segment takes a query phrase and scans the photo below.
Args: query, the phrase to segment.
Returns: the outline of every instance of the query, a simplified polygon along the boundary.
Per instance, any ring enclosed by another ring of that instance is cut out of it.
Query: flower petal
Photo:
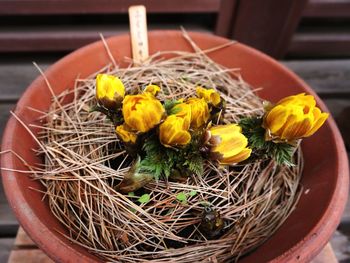
[[[115,130],[119,138],[123,141],[127,143],[128,142],[130,142],[135,143],[137,139],[137,135],[136,134],[132,132],[127,129],[125,124],[124,124],[116,127],[116,130]]]
[[[278,138],[289,141],[312,135],[324,122],[328,115],[324,115],[316,105],[315,98],[311,95],[306,95],[303,93],[287,97],[281,100],[265,114],[263,125],[263,127],[267,129],[267,134],[271,134],[273,138]]]
[[[281,136],[281,139],[285,139],[290,140],[297,139],[303,137],[310,130],[312,126],[313,120],[312,116],[304,116],[291,115],[288,119],[286,127],[285,127]]]
[[[183,128],[184,126],[184,119],[176,116],[174,115],[169,115],[165,120],[159,127],[159,134],[160,140],[163,145],[167,147],[179,146],[188,144],[189,143],[191,139],[191,135],[190,134],[187,130]]]
[[[279,105],[277,106],[276,106],[269,112],[268,113],[264,120],[264,126],[270,130],[273,134],[280,130],[286,122],[289,115],[290,111],[287,107]]]
[[[222,141],[221,142],[218,146],[214,147],[213,151],[215,152],[219,152],[223,154],[223,158],[225,158],[233,156],[237,154],[243,150],[248,144],[248,141],[246,137],[242,134],[238,132],[233,132],[235,133],[224,135],[220,135]]]
[[[202,127],[208,120],[210,116],[209,114],[209,110],[208,105],[205,101],[204,99],[195,98],[191,98],[186,101],[186,105],[187,104],[191,106],[191,127],[195,129]]]
[[[161,88],[159,86],[155,85],[150,85],[146,86],[146,87],[144,91],[145,92],[152,94],[154,96],[156,96],[161,90]]]
[[[329,113],[321,113],[318,117],[318,118],[314,123],[312,127],[305,135],[305,137],[311,136],[312,135],[322,126],[329,116]]]
[[[122,111],[125,123],[133,129],[142,132],[146,132],[154,127],[159,124],[162,119],[163,115],[165,111],[160,101],[155,98],[152,94],[146,92],[145,94],[130,95],[126,95],[123,101],[123,106]]]
[[[203,98],[206,102],[215,106],[216,106],[220,103],[221,99],[220,95],[216,90],[212,89],[206,89],[200,86],[199,85],[196,89],[196,93],[199,98]]]
[[[227,125],[218,125],[211,128],[210,129],[211,134],[213,135],[230,134],[236,132],[241,132],[242,130],[242,129],[239,125],[235,124],[229,124]]]
[[[251,154],[252,150],[253,149],[247,148],[245,148],[239,153],[238,154],[231,157],[221,159],[220,162],[220,164],[224,164],[228,165],[241,162],[249,158]]]

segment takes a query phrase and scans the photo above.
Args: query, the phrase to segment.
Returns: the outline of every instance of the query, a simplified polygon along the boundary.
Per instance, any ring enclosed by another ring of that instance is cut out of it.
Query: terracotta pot
[[[263,262],[271,260],[278,262],[304,262],[313,258],[323,247],[329,239],[339,223],[348,195],[348,165],[346,153],[341,136],[331,116],[326,123],[313,137],[305,139],[302,146],[305,158],[305,166],[302,182],[304,189],[309,189],[307,194],[303,193],[295,211],[272,237],[252,253],[242,258],[240,262]],[[60,262],[93,262],[98,260],[83,248],[70,242],[56,231],[67,232],[51,213],[46,202],[42,200],[42,195],[30,188],[42,188],[39,182],[31,180],[28,175],[16,172],[2,171],[3,182],[8,200],[22,226],[39,247],[53,259]],[[273,101],[285,96],[301,92],[306,92],[314,95],[322,109],[327,111],[325,105],[305,83],[285,67],[269,57],[253,49],[241,44],[236,44],[210,54],[210,58],[229,68],[240,68],[244,79],[254,87],[264,87],[259,95]],[[77,76],[84,78],[110,62],[101,40],[78,50],[63,58],[48,69],[45,73],[56,94],[72,87]],[[18,103],[15,113],[26,124],[35,123],[40,114],[26,109],[28,106],[44,111],[48,110],[51,100],[51,95],[42,77],[38,77],[25,92]],[[36,142],[16,119],[12,117],[7,124],[2,143],[2,150],[11,150],[19,154],[30,164],[41,162],[30,149],[37,148]],[[150,54],[161,50],[178,50],[191,51],[191,47],[178,31],[155,31],[149,33]],[[117,62],[130,55],[130,40],[128,34],[109,38],[107,42]],[[227,39],[199,33],[190,33],[191,37],[203,49],[220,45],[227,42]],[[1,166],[19,170],[27,170],[22,162],[13,154],[9,153],[1,156]],[[32,129],[35,135],[39,129]]]

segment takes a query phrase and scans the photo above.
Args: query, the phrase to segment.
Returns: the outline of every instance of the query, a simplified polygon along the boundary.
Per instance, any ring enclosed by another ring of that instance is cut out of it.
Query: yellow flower
[[[185,145],[189,143],[191,139],[191,135],[188,131],[188,124],[186,124],[186,122],[185,118],[178,117],[175,115],[169,115],[165,120],[159,127],[159,133],[160,141],[164,146],[168,147],[177,146],[181,146]]]
[[[187,104],[191,106],[191,127],[196,129],[201,127],[205,124],[206,124],[210,116],[208,106],[204,99],[196,98],[191,98],[186,101],[186,105]]]
[[[206,89],[200,86],[199,85],[196,89],[196,93],[199,98],[203,98],[208,104],[213,104],[211,105],[216,106],[220,104],[221,100],[220,95],[216,90],[212,89]]]
[[[123,102],[123,106],[122,111],[125,123],[133,130],[141,132],[146,132],[153,128],[160,123],[165,111],[161,103],[154,96],[149,93],[143,93],[145,94],[129,95],[125,96]]]
[[[315,100],[313,96],[302,93],[297,95],[287,97],[281,100],[265,114],[263,126],[267,131],[266,138],[271,140],[277,138],[282,140],[291,141],[305,137],[311,136],[313,134],[319,129],[329,116],[329,113],[322,113],[320,109],[316,105]]]
[[[211,157],[218,160],[220,164],[224,164],[228,165],[240,162],[246,160],[250,155],[252,151],[251,149],[247,148],[248,142],[247,138],[243,135],[241,127],[236,124],[230,124],[228,125],[221,125],[215,126],[209,129],[210,134],[210,138],[209,143],[212,147],[211,148]]]
[[[115,109],[122,101],[124,97],[125,93],[125,88],[123,84],[119,78],[111,75],[105,74],[98,74],[96,78],[96,98],[99,103],[108,109]]]
[[[134,132],[130,131],[129,127],[125,124],[124,124],[116,127],[116,132],[118,136],[123,142],[128,143],[135,143],[137,139],[137,135]]]
[[[144,89],[144,93],[145,92],[151,93],[154,97],[155,96],[161,91],[161,88],[159,86],[155,85],[149,85]]]
[[[174,106],[173,110],[177,113],[173,114],[176,116],[184,119],[184,127],[187,131],[190,127],[191,121],[191,106],[185,103],[181,103]]]

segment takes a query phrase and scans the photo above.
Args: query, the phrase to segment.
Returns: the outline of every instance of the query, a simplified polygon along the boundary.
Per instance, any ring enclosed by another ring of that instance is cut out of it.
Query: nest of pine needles
[[[251,87],[240,77],[238,69],[228,69],[212,61],[206,54],[223,47],[202,51],[188,38],[195,52],[160,52],[152,55],[144,65],[124,68],[116,67],[113,62],[86,79],[77,79],[75,87],[53,98],[52,106],[48,112],[43,115],[43,124],[39,139],[43,148],[40,151],[44,160],[44,166],[36,170],[34,177],[42,182],[46,189],[45,195],[48,200],[51,211],[67,229],[67,238],[82,246],[105,261],[132,262],[146,261],[163,262],[199,262],[213,260],[220,262],[232,261],[259,246],[273,234],[293,210],[300,194],[300,180],[303,162],[300,147],[296,150],[293,157],[295,166],[278,165],[271,159],[252,160],[233,167],[221,167],[217,163],[206,160],[202,176],[189,176],[185,183],[160,180],[147,184],[142,191],[129,195],[118,192],[116,188],[132,164],[132,160],[127,154],[115,133],[115,127],[102,113],[89,111],[95,103],[95,76],[99,73],[106,73],[118,76],[122,79],[127,91],[141,90],[145,86],[151,83],[160,86],[164,92],[159,95],[160,100],[187,98],[194,95],[196,85],[217,88],[226,102],[225,120],[229,123],[238,122],[241,116],[254,116],[263,114],[262,100],[255,95]],[[218,211],[225,222],[224,230],[218,238],[208,240],[198,227],[203,217],[203,212],[208,205]],[[145,193],[149,194],[150,200],[139,199]],[[172,58],[162,59],[165,53]],[[70,102],[66,103],[68,97]]]

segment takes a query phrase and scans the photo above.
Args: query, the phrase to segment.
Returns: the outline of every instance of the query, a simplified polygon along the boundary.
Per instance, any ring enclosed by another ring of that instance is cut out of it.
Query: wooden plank
[[[38,70],[33,66],[32,61],[36,61],[40,67],[44,70],[52,63],[60,57],[54,56],[49,57],[51,58],[42,58],[39,56],[34,54],[26,59],[17,60],[13,59],[7,60],[3,58],[0,64],[0,77],[2,85],[1,84],[0,103],[14,103],[18,100],[20,96],[24,91],[39,74]],[[7,111],[13,106],[8,104],[6,109],[6,104],[2,106],[0,114],[0,121],[5,121],[8,115],[3,111]],[[0,132],[2,132],[3,127],[0,123]]]
[[[1,179],[0,181],[0,237],[8,237],[15,236],[16,233],[18,228],[18,222],[16,218],[8,204],[5,195]],[[15,104],[12,103],[8,104],[1,103],[0,106],[0,135],[2,138],[3,131],[9,117],[9,111],[14,108]],[[4,262],[2,261],[0,260],[0,262]]]
[[[45,260],[43,261],[34,261],[37,262],[52,262],[42,251],[40,254],[39,249],[36,249],[35,245],[32,241],[27,235],[22,228],[19,228],[17,236],[15,242],[15,249],[11,253],[10,259],[9,259],[8,263],[33,262],[31,257],[38,257],[34,260]],[[327,244],[318,256],[315,257],[310,263],[333,263],[338,262],[331,244],[327,242]],[[344,239],[341,240],[341,243],[339,247],[339,237],[344,237],[337,231],[333,236],[332,243],[339,249],[338,253],[344,260]],[[25,259],[25,255],[29,261],[19,261]],[[345,245],[350,242],[345,240]],[[29,249],[30,246],[33,249]]]
[[[26,233],[23,229],[22,227],[19,227],[14,244],[17,248],[21,248],[26,247],[26,248],[31,247],[37,248],[36,244],[32,241],[32,240]]]
[[[291,38],[299,22],[302,12],[307,0],[288,0],[284,1],[276,0],[268,0],[264,1],[258,0],[254,0],[248,1],[240,0],[238,5],[237,16],[235,20],[232,34],[233,38],[241,42],[252,46],[276,58],[280,58],[284,56]]]
[[[12,238],[0,238],[0,262],[7,262],[11,251],[13,247],[14,241],[16,239]]]
[[[220,6],[220,0],[179,0],[175,1],[171,0],[98,0],[100,1],[90,0],[79,1],[71,0],[13,0],[9,1],[0,1],[0,15],[34,15],[41,14],[39,15],[62,14],[77,14],[122,13],[126,14],[129,6],[134,5],[145,5],[148,13],[194,13],[217,12]]]
[[[347,236],[345,232],[344,234],[341,229],[343,227],[339,227],[337,231],[336,230],[332,237],[330,241],[332,247],[335,255],[338,260],[343,263],[350,262],[350,235]]]
[[[108,37],[121,34],[129,34],[129,26],[126,22],[125,24],[111,25],[102,25],[98,26],[94,25],[51,26],[31,26],[7,27],[5,31],[0,29],[0,52],[24,52],[71,51],[88,44],[100,40],[100,34],[107,38]],[[203,25],[193,22],[187,22],[183,25],[187,30],[192,31],[190,30],[201,32],[212,33],[212,31]],[[168,22],[170,23],[154,24],[150,23],[148,26],[149,30],[170,29],[178,29],[180,28],[179,24]]]
[[[283,61],[282,63],[294,72],[310,85],[321,97],[326,98],[350,98],[350,60],[346,59],[344,60],[299,60]]]
[[[344,0],[309,0],[303,12],[303,17],[308,18],[349,18],[350,10],[350,1]]]
[[[55,262],[53,261],[43,252],[39,249],[23,249],[19,250],[13,250],[10,255],[9,258],[8,263],[51,263]]]
[[[349,196],[347,204],[341,220],[341,224],[340,225],[345,227],[346,225],[350,230],[350,193]],[[350,256],[350,243],[349,245],[349,258]],[[348,153],[348,158],[350,161],[350,157]],[[350,237],[350,232],[349,234],[349,239]],[[350,163],[349,164],[350,166]]]
[[[2,136],[3,132],[10,115],[10,110],[13,110],[15,107],[15,103],[1,103],[0,106],[0,136]]]
[[[341,57],[350,56],[350,30],[346,29],[337,32],[334,30],[329,30],[321,32],[314,31],[310,29],[305,32],[299,32],[294,35],[288,48],[287,55],[295,58],[300,57],[307,58],[330,57]]]
[[[0,181],[0,232],[0,238],[9,237],[13,237],[16,235],[18,228],[19,225],[17,220],[9,205],[5,196],[4,190],[3,187],[1,179]],[[2,133],[3,130],[0,126],[0,132]],[[1,112],[1,108],[0,106],[0,110]],[[0,262],[4,262],[2,261],[0,260]]]
[[[336,120],[341,133],[344,140],[344,142],[348,150],[350,150],[350,121],[349,123],[350,117],[350,100],[348,100],[345,106],[341,109],[339,109],[339,113],[340,114],[336,115]],[[350,223],[350,205],[346,208],[349,225]],[[337,109],[342,107],[338,107],[339,103],[337,103]]]
[[[43,263],[49,263],[54,262],[43,252],[42,252],[25,232],[22,228],[21,226],[18,230],[15,241],[14,242],[14,247],[10,254],[9,258],[8,263],[34,263],[38,262]]]
[[[70,51],[98,40],[100,39],[100,33],[107,37],[128,32],[127,29],[127,25],[123,29],[119,30],[115,29],[111,30],[103,30],[95,29],[83,30],[72,27],[65,30],[64,28],[60,30],[54,27],[51,29],[29,29],[23,28],[18,31],[0,32],[0,51],[5,52],[24,52],[61,51]]]
[[[323,249],[320,254],[315,257],[311,262],[312,263],[338,263],[338,261],[330,244],[328,242],[327,244]]]

